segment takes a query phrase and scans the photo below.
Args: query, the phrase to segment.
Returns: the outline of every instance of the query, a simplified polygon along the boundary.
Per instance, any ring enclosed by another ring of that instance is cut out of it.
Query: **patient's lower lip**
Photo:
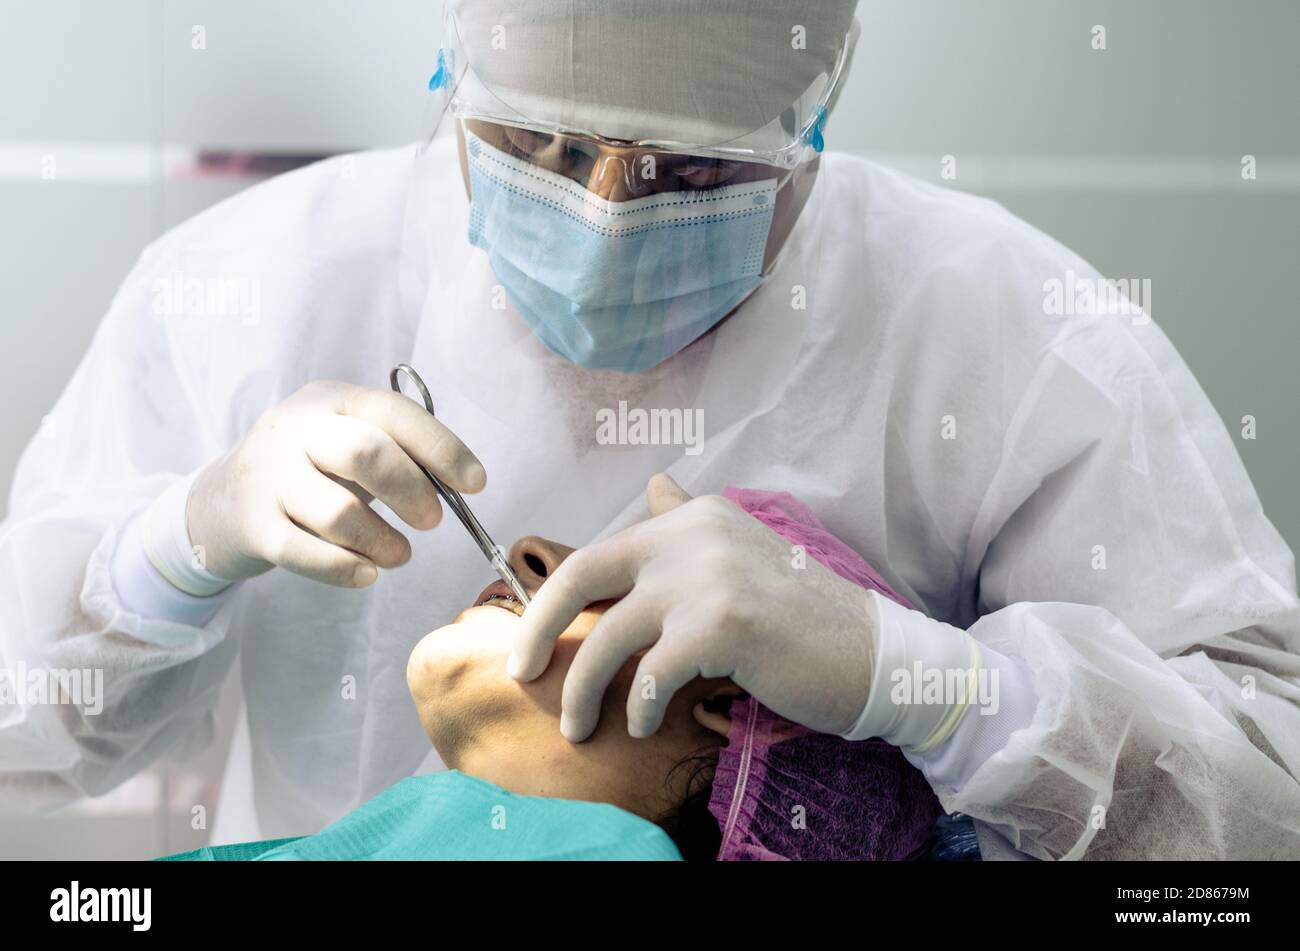
[[[511,591],[503,580],[498,579],[489,584],[483,589],[475,600],[475,605],[480,604],[493,595],[510,595]]]
[[[518,603],[508,585],[502,580],[497,580],[490,584],[483,590],[475,601],[473,606],[480,606],[488,603],[494,598],[506,599],[511,602]],[[491,606],[499,607],[504,610],[512,610],[505,604],[495,603]]]

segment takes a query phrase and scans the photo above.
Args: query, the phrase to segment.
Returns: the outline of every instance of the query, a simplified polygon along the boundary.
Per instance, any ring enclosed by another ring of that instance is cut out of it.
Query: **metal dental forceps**
[[[516,599],[526,606],[531,602],[518,577],[509,565],[505,552],[497,546],[470,509],[459,492],[448,486],[422,465],[417,463],[447,505],[456,515],[501,579],[508,585]],[[403,373],[412,381],[418,390],[425,408],[431,416],[435,414],[434,405],[428,390],[418,373],[408,364],[399,364],[390,371],[390,386],[394,392],[402,393],[399,378]]]

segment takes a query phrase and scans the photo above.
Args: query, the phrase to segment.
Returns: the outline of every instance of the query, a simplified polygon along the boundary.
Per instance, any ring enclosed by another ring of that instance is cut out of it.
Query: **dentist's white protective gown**
[[[311,380],[330,378],[383,387],[394,363],[411,362],[429,383],[438,413],[487,466],[488,486],[472,505],[501,543],[531,532],[579,545],[643,518],[646,479],[664,470],[695,496],[733,485],[792,491],[929,617],[959,626],[1030,673],[1028,712],[999,748],[980,751],[959,788],[935,784],[944,807],[976,817],[985,853],[1057,858],[1300,856],[1300,625],[1292,554],[1264,515],[1228,431],[1162,332],[1144,319],[1044,315],[1045,281],[1098,276],[1086,262],[988,201],[928,185],[860,159],[827,152],[809,202],[771,276],[730,320],[644,376],[580,370],[548,352],[501,299],[485,255],[466,242],[468,204],[450,137],[442,137],[419,159],[413,147],[326,161],[258,186],[201,214],[149,247],[122,286],[77,372],[22,460],[0,537],[0,667],[104,668],[108,690],[103,714],[84,717],[68,706],[0,706],[0,811],[36,812],[109,790],[166,750],[205,739],[220,684],[239,665],[248,733],[227,767],[228,810],[224,841],[312,833],[416,769],[430,753],[403,680],[411,646],[466,606],[492,575],[455,520],[411,537],[414,558],[366,590],[334,589],[276,570],[233,587],[203,624],[140,615],[125,607],[108,569],[126,526],[170,485],[234,445],[260,414]],[[620,405],[703,410],[703,446],[600,444],[595,414]],[[176,276],[253,279],[260,288],[261,317],[158,315],[155,286]]]

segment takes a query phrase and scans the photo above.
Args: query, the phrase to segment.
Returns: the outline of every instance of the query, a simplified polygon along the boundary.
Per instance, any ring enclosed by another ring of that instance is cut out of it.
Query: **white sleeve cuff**
[[[959,793],[984,763],[1007,746],[1012,734],[1031,725],[1038,700],[1030,668],[1019,658],[998,653],[981,644],[985,683],[980,700],[967,714],[949,739],[928,754],[921,755],[903,751],[909,761],[922,771],[933,787]]]
[[[201,549],[192,545],[187,528],[187,505],[190,491],[197,474],[196,472],[173,483],[142,515],[142,540],[146,556],[157,571],[178,590],[199,597],[208,597],[228,588],[233,582],[215,576],[204,567]]]
[[[195,627],[205,627],[225,602],[231,583],[214,577],[191,562],[192,555],[184,525],[184,509],[192,477],[178,481],[148,508],[130,521],[120,535],[110,563],[110,576],[114,591],[124,609],[147,619],[168,621]],[[198,591],[183,591],[173,579],[182,580]],[[159,568],[160,562],[168,568],[167,575]],[[205,589],[212,593],[200,594]]]
[[[1014,732],[1030,725],[1038,703],[1032,675],[1022,660],[999,653],[976,641],[967,632],[870,592],[870,605],[877,632],[877,655],[869,701],[853,730],[842,736],[854,740],[877,736],[897,746],[935,787],[959,791],[985,761],[1004,748]]]
[[[980,649],[977,643],[959,628],[933,620],[872,591],[868,593],[868,605],[875,628],[877,651],[868,702],[854,727],[842,736],[850,741],[878,737],[905,749],[931,750],[945,741],[959,724],[973,699],[964,688],[978,670]]]

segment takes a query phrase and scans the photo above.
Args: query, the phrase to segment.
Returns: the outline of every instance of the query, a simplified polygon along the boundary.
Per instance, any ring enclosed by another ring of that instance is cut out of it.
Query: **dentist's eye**
[[[697,189],[706,189],[720,186],[735,176],[737,170],[733,163],[717,162],[702,162],[683,165],[673,170],[678,179]]]
[[[536,153],[546,150],[551,144],[554,137],[547,134],[507,126],[503,128],[506,140],[513,150],[524,157],[530,157]]]

